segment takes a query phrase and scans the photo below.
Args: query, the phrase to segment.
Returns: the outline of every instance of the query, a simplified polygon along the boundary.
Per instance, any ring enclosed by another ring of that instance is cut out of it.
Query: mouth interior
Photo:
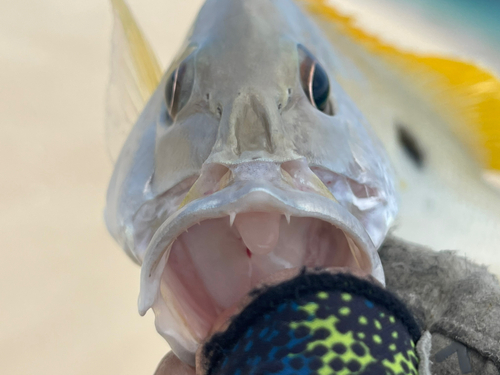
[[[250,212],[239,214],[235,217],[225,217],[206,220],[191,227],[177,238],[173,244],[167,263],[161,277],[159,296],[167,306],[174,309],[195,338],[200,341],[206,337],[218,316],[227,309],[235,305],[252,289],[262,281],[275,273],[285,269],[307,267],[345,267],[370,272],[370,263],[366,256],[344,232],[331,224],[316,218],[300,217],[287,218],[279,213]]]

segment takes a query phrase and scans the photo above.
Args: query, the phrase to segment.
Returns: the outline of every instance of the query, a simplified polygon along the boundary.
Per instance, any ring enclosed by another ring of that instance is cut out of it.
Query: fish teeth
[[[286,219],[288,224],[290,224],[290,215],[289,213],[285,213],[284,215]]]
[[[232,227],[234,223],[235,217],[236,219],[236,214],[235,212],[231,212],[229,216],[230,216],[230,227]]]
[[[353,257],[359,269],[362,269],[355,250],[356,246],[353,240],[348,236],[346,236],[347,241],[349,246],[349,250],[350,250]]]

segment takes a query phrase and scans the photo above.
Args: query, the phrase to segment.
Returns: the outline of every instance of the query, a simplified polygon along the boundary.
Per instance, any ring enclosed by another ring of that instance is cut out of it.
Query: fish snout
[[[256,93],[252,90],[236,92],[232,101],[224,105],[219,105],[220,122],[216,141],[212,151],[207,161],[209,163],[229,164],[234,165],[257,160],[280,163],[301,157],[293,151],[296,149],[290,136],[284,129],[284,124],[281,114],[288,100],[288,94],[276,95],[265,93]]]
[[[320,178],[313,172],[304,158],[292,160],[281,163],[269,161],[252,161],[244,162],[233,165],[225,165],[217,163],[205,163],[202,169],[200,176],[193,185],[181,205],[181,207],[197,199],[203,198],[218,192],[230,186],[244,186],[248,184],[258,184],[271,185],[279,189],[314,193],[336,201],[334,196]]]

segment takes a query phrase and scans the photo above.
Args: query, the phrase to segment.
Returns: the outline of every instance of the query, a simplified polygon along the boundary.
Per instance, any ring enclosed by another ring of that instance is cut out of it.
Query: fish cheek
[[[310,165],[320,165],[339,172],[343,170],[343,166],[338,164],[338,160],[344,160],[351,155],[349,147],[348,136],[348,130],[343,122],[338,118],[324,114],[312,107],[305,97],[296,106],[296,107],[284,116],[286,126],[291,128],[293,134],[293,140],[297,152],[301,155],[305,157]]]
[[[289,109],[283,112],[282,115],[283,126],[286,133],[291,139],[297,153],[309,159],[310,150],[315,146],[311,144],[311,132],[317,131],[315,128],[314,124],[317,120],[312,112],[313,108],[308,101],[302,94],[302,89],[300,87],[295,89],[295,92],[290,100]],[[300,98],[296,98],[297,92],[301,94]]]
[[[166,191],[187,176],[199,173],[204,162],[208,157],[213,147],[217,135],[218,121],[209,115],[201,113],[196,113],[187,117],[183,120],[175,121],[174,125],[169,128],[165,131],[158,132],[155,147],[155,170],[153,182],[153,187],[155,191],[162,192]]]

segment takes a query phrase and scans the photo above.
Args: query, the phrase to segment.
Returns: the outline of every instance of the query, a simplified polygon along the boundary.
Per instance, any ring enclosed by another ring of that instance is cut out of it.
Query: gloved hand
[[[251,293],[244,305],[232,319],[222,322],[217,330],[197,352],[197,370],[182,363],[172,354],[167,355],[158,368],[156,375],[182,375],[285,374],[321,374],[325,373],[348,374],[396,374],[400,375],[417,374],[418,361],[415,350],[415,344],[420,336],[419,327],[405,306],[393,295],[377,285],[373,279],[368,280],[345,273],[322,272],[303,272],[293,278],[272,286],[265,286]]]

